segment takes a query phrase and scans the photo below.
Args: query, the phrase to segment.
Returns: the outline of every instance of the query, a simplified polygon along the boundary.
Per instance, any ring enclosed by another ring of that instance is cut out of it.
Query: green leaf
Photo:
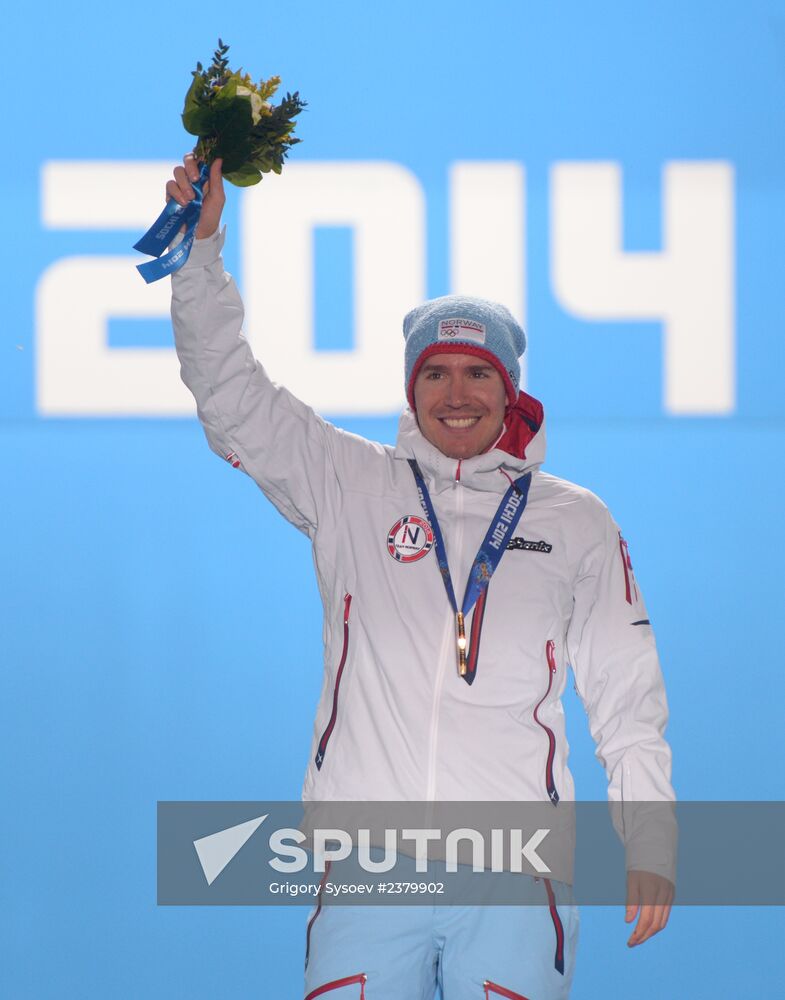
[[[213,129],[221,145],[228,150],[240,145],[250,145],[252,140],[252,115],[250,102],[243,97],[236,97],[229,102],[221,104],[215,101],[213,113]]]
[[[212,135],[215,130],[215,115],[212,109],[208,107],[198,107],[190,111],[184,112],[182,118],[185,129],[191,134],[200,137],[206,137]]]
[[[241,81],[236,74],[231,74],[222,88],[215,93],[212,99],[217,105],[227,103],[237,98],[237,88]]]
[[[203,134],[206,127],[200,117],[198,123],[194,116],[199,115],[205,110],[206,100],[206,84],[204,78],[195,72],[190,88],[186,94],[182,116],[185,128],[192,134],[198,135]]]
[[[240,187],[247,187],[257,184],[262,178],[261,174],[258,169],[251,165],[246,163],[241,167],[228,173],[224,169],[222,172],[224,178],[231,183]]]

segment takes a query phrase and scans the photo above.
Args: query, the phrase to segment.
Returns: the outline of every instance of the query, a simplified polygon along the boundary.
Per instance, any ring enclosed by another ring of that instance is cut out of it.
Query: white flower
[[[241,85],[237,87],[236,94],[240,96],[246,96],[250,98],[253,124],[257,124],[261,118],[261,112],[266,102],[263,101],[259,94],[247,87]]]

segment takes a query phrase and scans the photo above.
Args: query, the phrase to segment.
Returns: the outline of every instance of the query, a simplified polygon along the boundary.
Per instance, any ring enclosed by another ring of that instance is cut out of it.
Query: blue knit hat
[[[524,353],[526,342],[524,331],[506,307],[485,299],[453,295],[427,301],[409,312],[403,320],[405,342],[405,381],[407,400],[414,410],[414,383],[420,367],[428,356],[445,352],[467,353],[482,357],[493,364],[503,378],[510,405],[514,404],[518,397],[520,376],[519,357]]]

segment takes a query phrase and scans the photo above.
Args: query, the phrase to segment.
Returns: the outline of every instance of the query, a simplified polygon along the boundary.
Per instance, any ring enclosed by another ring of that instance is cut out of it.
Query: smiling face
[[[507,396],[504,382],[500,374],[492,364],[475,355],[450,352],[432,355],[426,358],[418,372],[414,384],[414,398],[418,423],[422,434],[445,455],[455,459],[465,459],[483,453],[494,443],[501,432],[507,404]]]

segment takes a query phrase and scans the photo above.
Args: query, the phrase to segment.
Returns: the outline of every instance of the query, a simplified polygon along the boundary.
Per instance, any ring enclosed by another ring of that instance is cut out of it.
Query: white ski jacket
[[[311,540],[324,612],[324,679],[303,793],[306,800],[573,800],[561,696],[570,664],[608,780],[610,800],[672,800],[670,750],[664,738],[667,706],[653,635],[622,536],[603,503],[588,490],[540,471],[546,445],[540,404],[522,393],[514,420],[492,451],[461,462],[445,457],[423,437],[410,410],[402,415],[396,448],[374,443],[331,426],[282,387],[271,382],[241,334],[244,307],[220,256],[223,234],[195,242],[189,261],[172,279],[172,315],[183,380],[193,393],[211,449],[253,478],[276,508]],[[458,675],[455,626],[409,460],[415,457],[425,478],[443,535],[458,602],[477,551],[511,479],[533,471],[527,506],[489,586],[486,600],[466,620],[472,684]]]

